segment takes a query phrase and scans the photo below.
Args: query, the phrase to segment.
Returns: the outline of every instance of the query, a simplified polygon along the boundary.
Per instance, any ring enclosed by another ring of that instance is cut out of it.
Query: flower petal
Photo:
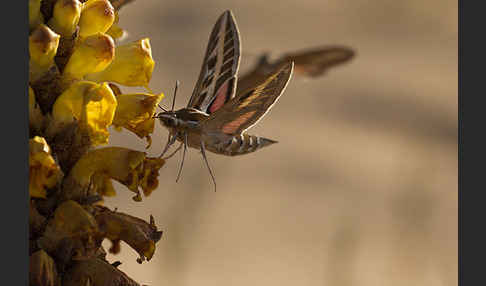
[[[62,176],[62,172],[52,156],[51,155],[51,151],[47,143],[43,137],[36,136],[29,140],[29,193],[31,197],[42,198],[46,198],[47,193],[47,189],[54,187],[60,180]]]
[[[115,11],[109,0],[87,0],[83,5],[79,22],[79,36],[84,37],[92,35],[98,33],[104,33],[110,28],[113,23],[115,19]]]
[[[116,56],[112,63],[104,70],[98,73],[87,75],[87,79],[93,80],[99,82],[106,81],[110,81],[129,86],[147,86],[151,78],[155,63],[152,56],[149,38],[145,38],[138,41],[122,45],[116,47],[115,52]]]
[[[57,33],[64,37],[68,37],[72,35],[75,31],[80,17],[82,5],[78,0],[57,0],[54,6],[52,18],[49,20],[48,25]]]
[[[39,79],[48,72],[50,68],[54,65],[54,58],[58,49],[60,36],[44,25],[42,24],[35,29],[29,37],[29,53],[30,57],[29,62],[29,81],[33,82]]]
[[[112,124],[117,104],[117,100],[108,84],[109,83],[98,84],[87,81],[80,81],[73,84],[58,97],[53,107],[52,115],[57,125],[61,126],[71,123],[76,119],[80,125],[88,130],[93,145],[107,144],[109,135],[108,126]]]
[[[110,191],[106,189],[106,185],[100,184],[102,180],[95,177],[97,184],[93,184],[93,176],[98,176],[102,174],[115,180],[127,186],[127,188],[137,194],[133,199],[137,201],[141,201],[140,186],[145,192],[149,193],[158,185],[157,177],[159,170],[164,164],[165,160],[157,158],[146,158],[146,153],[119,147],[107,147],[94,150],[89,152],[80,158],[73,168],[64,182],[63,191],[66,198],[80,200],[84,199],[86,196],[99,194],[102,195]]]
[[[75,45],[74,50],[69,59],[63,71],[63,75],[66,79],[64,80],[75,79],[82,79],[86,74],[99,72],[105,69],[112,61],[115,57],[115,45],[113,40],[109,35],[98,33],[82,39]]]
[[[123,127],[131,131],[141,138],[147,138],[150,147],[151,140],[150,135],[153,132],[155,119],[153,117],[156,111],[157,105],[164,96],[162,93],[155,95],[144,93],[138,93],[136,94],[119,94],[117,97],[118,104],[113,121],[113,127],[118,128]]]

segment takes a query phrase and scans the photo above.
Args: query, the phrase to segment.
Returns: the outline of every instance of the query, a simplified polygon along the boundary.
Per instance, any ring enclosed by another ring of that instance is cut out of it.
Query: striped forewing
[[[241,50],[240,45],[240,36],[232,12],[227,9],[218,19],[212,30],[207,47],[206,52],[199,77],[187,107],[191,107],[210,114],[218,109],[234,96],[236,88],[236,76],[239,66]]]

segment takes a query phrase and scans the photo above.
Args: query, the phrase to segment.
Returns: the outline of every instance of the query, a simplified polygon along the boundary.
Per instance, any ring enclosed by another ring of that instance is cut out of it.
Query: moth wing
[[[291,77],[294,65],[292,61],[272,74],[262,83],[246,91],[235,97],[214,113],[207,119],[201,123],[204,130],[211,132],[221,132],[230,135],[240,134],[258,122],[271,108],[282,94],[288,83]]]
[[[326,70],[330,68],[346,62],[354,57],[355,53],[352,49],[340,46],[333,46],[329,47],[324,47],[310,50],[284,54],[276,63],[281,65],[291,61],[293,61],[295,65],[294,75],[312,77],[316,77],[324,74]]]
[[[275,67],[269,61],[269,57],[268,53],[263,53],[259,58],[253,68],[242,75],[239,75],[237,84],[236,95],[237,96],[248,89],[256,86],[264,81],[268,76],[271,72],[275,70]]]
[[[236,76],[239,66],[241,50],[240,43],[240,36],[232,12],[227,9],[218,19],[211,32],[199,77],[187,106],[194,108],[209,114],[215,112],[234,96],[236,88]]]

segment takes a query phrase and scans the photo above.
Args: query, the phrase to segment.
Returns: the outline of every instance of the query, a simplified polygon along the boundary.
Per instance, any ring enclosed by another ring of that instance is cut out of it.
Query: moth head
[[[156,115],[156,118],[158,118],[163,126],[170,128],[176,127],[178,124],[178,120],[175,112],[173,111],[164,111],[166,112],[162,112]]]

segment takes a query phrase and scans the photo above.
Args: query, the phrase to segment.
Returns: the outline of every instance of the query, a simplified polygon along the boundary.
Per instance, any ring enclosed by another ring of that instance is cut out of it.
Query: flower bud
[[[87,37],[78,42],[74,48],[74,50],[65,67],[63,74],[68,78],[75,78],[79,79],[86,75],[86,74],[99,72],[106,68],[112,61],[115,55],[115,45],[113,40],[110,36],[99,33]]]
[[[79,81],[74,83],[58,97],[53,106],[52,114],[55,123],[61,126],[69,124],[75,119],[78,121],[81,127],[87,130],[93,145],[107,144],[109,135],[108,126],[112,124],[117,104],[116,98],[107,83],[99,84],[87,81]]]
[[[83,5],[79,22],[79,36],[84,37],[98,33],[104,33],[110,28],[113,23],[115,19],[115,15],[114,8],[108,0],[87,0]]]
[[[40,10],[41,4],[41,0],[29,0],[29,25],[30,29],[32,29],[36,28],[39,24],[43,23],[43,16]]]
[[[32,33],[29,38],[29,56],[30,54],[29,66],[30,80],[34,81],[44,75],[54,63],[54,58],[58,49],[60,36],[54,32],[45,25],[41,24]]]
[[[148,86],[155,63],[152,57],[150,43],[148,38],[145,38],[138,41],[118,46],[115,50],[116,56],[112,63],[107,68],[100,72],[95,74],[90,74],[85,78],[99,82],[106,81],[110,81],[129,86]]]
[[[53,14],[52,18],[49,20],[48,25],[57,33],[64,37],[68,37],[72,35],[75,31],[79,21],[81,10],[82,4],[77,0],[59,0],[54,4]]]

